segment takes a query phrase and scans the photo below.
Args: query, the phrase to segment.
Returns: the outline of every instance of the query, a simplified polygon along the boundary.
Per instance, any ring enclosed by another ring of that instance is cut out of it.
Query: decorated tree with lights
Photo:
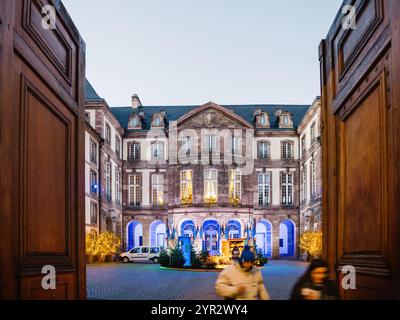
[[[305,252],[309,254],[309,256],[317,257],[321,256],[322,252],[322,232],[307,231],[301,236],[300,243],[300,248],[304,250]]]
[[[104,261],[106,256],[114,255],[118,250],[121,244],[121,240],[112,233],[108,232],[102,233],[99,235],[95,232],[90,232],[86,237],[86,253],[92,261],[94,257],[98,257],[99,261]]]

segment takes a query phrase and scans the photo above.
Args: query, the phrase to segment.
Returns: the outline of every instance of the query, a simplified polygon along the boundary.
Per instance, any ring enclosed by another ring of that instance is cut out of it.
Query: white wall
[[[320,109],[318,109],[318,110],[314,115],[305,128],[301,134],[300,139],[300,152],[301,156],[303,156],[301,148],[302,148],[301,143],[303,136],[306,135],[306,151],[310,150],[311,144],[311,128],[314,123],[316,124],[316,128],[315,135],[317,138],[321,133],[319,132],[320,128]]]
[[[140,159],[143,161],[150,161],[151,157],[152,147],[151,148],[152,143],[157,140],[153,139],[142,138],[140,139],[124,139],[123,146],[123,161],[127,161],[129,156],[128,147],[128,143],[137,142],[135,143],[140,143]],[[168,139],[158,139],[157,141],[164,142],[164,160],[168,161]]]
[[[254,140],[254,159],[258,159],[257,148],[258,150],[257,145],[259,141],[269,141],[270,143],[271,151],[270,149],[271,155],[271,160],[280,160],[281,158],[281,142],[284,141],[293,141],[294,148],[293,153],[294,151],[294,159],[297,160],[299,159],[299,141],[298,137],[294,137],[290,136],[292,137],[256,137]]]

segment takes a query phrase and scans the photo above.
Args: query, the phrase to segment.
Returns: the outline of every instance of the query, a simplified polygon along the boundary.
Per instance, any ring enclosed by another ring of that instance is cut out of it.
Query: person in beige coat
[[[255,258],[254,254],[251,252],[249,247],[245,247],[239,260],[239,263],[234,263],[221,272],[216,282],[215,287],[217,295],[221,296],[228,300],[270,300],[269,294],[265,288],[261,272],[254,266]]]

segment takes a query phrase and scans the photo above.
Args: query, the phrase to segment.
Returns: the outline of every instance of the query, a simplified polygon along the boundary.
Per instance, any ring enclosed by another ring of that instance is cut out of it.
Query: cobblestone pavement
[[[105,264],[101,265],[91,265],[87,266],[87,295],[89,299],[124,300],[220,300],[215,293],[214,286],[218,273],[214,272],[193,272],[183,271],[161,270],[158,265],[150,264]],[[291,290],[298,277],[304,272],[307,265],[304,263],[296,261],[286,261],[276,260],[270,262],[262,271],[266,287],[272,299],[277,300],[285,300],[289,299]]]

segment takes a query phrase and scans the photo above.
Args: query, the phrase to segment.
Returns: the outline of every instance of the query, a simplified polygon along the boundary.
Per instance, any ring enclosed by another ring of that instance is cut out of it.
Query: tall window
[[[91,162],[97,164],[97,144],[93,141],[91,139],[90,144],[90,158]]]
[[[271,203],[271,175],[267,173],[260,173],[258,176],[258,193],[259,205],[262,206],[269,206]]]
[[[302,173],[302,199],[303,205],[307,200],[307,166],[304,166]]]
[[[109,145],[111,145],[111,129],[109,125],[107,124],[106,123],[105,130],[105,142]]]
[[[233,155],[240,155],[239,144],[240,137],[236,136],[232,136],[231,139],[231,151]]]
[[[95,171],[91,170],[90,171],[90,192],[93,194],[97,194],[98,189],[97,178],[97,173]]]
[[[93,202],[91,202],[90,205],[90,223],[93,225],[97,225],[98,221],[98,213],[97,204]]]
[[[160,206],[164,204],[163,193],[163,175],[152,175],[152,204],[156,206]]]
[[[286,206],[290,206],[293,205],[293,174],[281,174],[281,199],[282,205]]]
[[[163,160],[164,156],[164,144],[160,142],[157,142],[152,144],[152,159],[155,160]]]
[[[316,172],[316,162],[314,158],[311,163],[311,197],[312,199],[315,198],[317,192],[317,188],[316,183],[317,185]]]
[[[291,159],[293,155],[292,141],[285,141],[281,143],[282,153],[282,159]]]
[[[133,143],[129,145],[129,159],[132,160],[140,160],[140,144],[138,143]]]
[[[137,207],[141,205],[142,196],[141,195],[141,175],[137,174],[133,175],[129,175],[129,205],[132,207]]]
[[[121,154],[120,155],[121,147],[121,141],[119,137],[117,135],[115,138],[115,146],[116,154],[119,158]]]
[[[112,200],[111,195],[111,166],[110,162],[106,162],[105,166],[105,170],[106,186],[106,197],[107,201],[111,201]]]
[[[316,123],[314,122],[311,127],[311,144],[315,142],[316,138]]]
[[[238,170],[232,170],[231,169],[230,174],[229,194],[230,199],[237,198],[237,199],[241,199],[241,172]]]
[[[306,135],[304,134],[301,140],[302,154],[303,158],[306,152]]]
[[[268,159],[269,157],[269,143],[265,142],[260,142],[259,145],[259,159]]]
[[[191,153],[192,144],[191,137],[185,137],[184,141],[183,142],[183,146],[185,154],[188,157],[190,157]]]
[[[182,204],[191,204],[193,200],[193,187],[192,183],[193,179],[193,172],[190,170],[186,170],[181,172],[180,182],[180,186],[181,200]]]
[[[207,149],[209,153],[214,153],[216,150],[216,135],[207,135],[206,137]]]
[[[115,167],[115,193],[116,203],[119,204],[121,203],[121,198],[120,187],[121,183],[120,181],[121,173],[119,168],[117,167]]]
[[[210,202],[212,203],[217,202],[218,196],[218,175],[217,170],[213,169],[208,169],[204,171],[204,187],[205,195],[204,193],[205,200],[206,202]]]

